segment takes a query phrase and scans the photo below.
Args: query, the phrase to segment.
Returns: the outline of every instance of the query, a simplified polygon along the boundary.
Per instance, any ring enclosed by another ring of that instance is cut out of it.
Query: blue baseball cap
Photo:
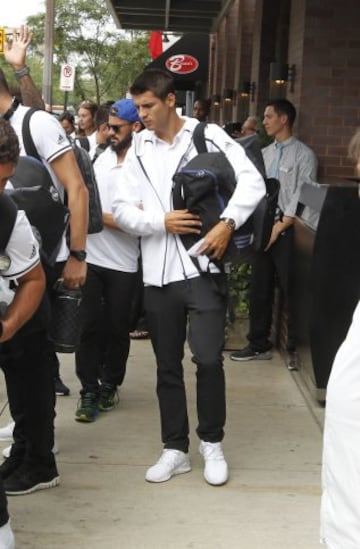
[[[124,120],[131,123],[136,122],[141,122],[136,108],[134,103],[132,99],[120,99],[111,106],[109,114],[118,118]]]

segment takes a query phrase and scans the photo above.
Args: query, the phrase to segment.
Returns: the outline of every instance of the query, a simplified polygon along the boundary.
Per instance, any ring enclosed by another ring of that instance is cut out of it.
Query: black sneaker
[[[57,396],[66,396],[70,395],[70,390],[62,381],[60,377],[56,377],[54,381],[55,383],[55,392]]]
[[[75,419],[80,422],[86,422],[84,423],[94,422],[99,412],[98,407],[98,403],[99,399],[96,393],[86,393],[81,396],[78,405],[75,415]]]
[[[268,360],[272,359],[272,353],[270,350],[262,352],[255,351],[249,346],[248,346],[238,351],[235,351],[230,354],[230,359],[236,361],[262,360]]]
[[[299,370],[299,366],[298,357],[296,352],[290,352],[288,353],[287,362],[287,367],[289,371],[295,371]]]
[[[100,388],[100,395],[98,405],[99,411],[109,411],[113,409],[115,405],[119,400],[117,390],[117,385],[108,383],[103,383]]]
[[[54,487],[60,484],[60,478],[56,466],[39,469],[32,468],[27,464],[23,463],[15,472],[4,481],[4,485],[5,493],[10,496],[13,495],[25,495],[40,490]]]
[[[10,455],[0,466],[0,475],[3,481],[4,480],[6,479],[10,476],[22,465],[23,459],[19,457],[12,456]]]

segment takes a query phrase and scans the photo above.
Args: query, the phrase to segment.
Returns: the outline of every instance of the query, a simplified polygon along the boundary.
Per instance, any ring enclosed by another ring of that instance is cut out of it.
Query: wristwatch
[[[86,260],[87,254],[85,250],[70,250],[70,256],[71,256],[75,258],[79,261],[82,262]]]
[[[230,218],[221,218],[221,221],[226,224],[226,225],[229,229],[231,232],[235,231],[236,227],[236,223],[234,219]]]
[[[25,65],[22,69],[16,70],[15,69],[14,74],[17,80],[20,80],[21,78],[30,74],[30,70],[28,66]]]

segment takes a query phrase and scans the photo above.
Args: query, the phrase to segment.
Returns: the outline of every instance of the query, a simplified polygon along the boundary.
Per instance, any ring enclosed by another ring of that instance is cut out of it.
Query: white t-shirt
[[[43,162],[50,174],[53,182],[59,193],[62,200],[64,197],[64,189],[51,167],[51,162],[72,148],[67,138],[64,130],[58,120],[52,115],[44,111],[40,110],[33,113],[30,119],[30,132],[38,153]],[[10,119],[10,122],[16,132],[19,139],[21,155],[26,155],[24,147],[22,132],[22,126],[24,117],[29,108],[20,104]],[[62,245],[58,254],[57,261],[65,261],[69,255],[64,236]]]
[[[39,246],[24,211],[18,211],[16,221],[7,246],[5,251],[9,257],[11,262],[8,269],[0,272],[0,302],[11,303],[14,294],[9,288],[9,282],[18,278],[26,274],[40,262],[39,251]]]
[[[136,237],[112,228],[105,227],[100,233],[87,235],[87,263],[99,266],[114,270],[126,272],[136,272],[138,268],[139,244],[139,239]],[[102,207],[103,213],[111,213],[111,208],[114,186],[118,185],[118,174],[123,165],[117,163],[117,154],[108,147],[98,158],[94,164],[94,168],[98,186]],[[120,184],[126,184],[125,181]]]
[[[97,147],[97,143],[96,139],[97,135],[97,131],[95,131],[90,136],[86,136],[88,137],[89,145],[89,155],[92,161],[95,154]]]

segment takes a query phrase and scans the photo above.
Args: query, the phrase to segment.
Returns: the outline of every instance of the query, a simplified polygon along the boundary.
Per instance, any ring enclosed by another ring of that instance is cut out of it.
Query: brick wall
[[[353,175],[353,168],[346,156],[347,144],[356,127],[360,125],[360,40],[359,36],[360,16],[360,7],[359,0],[326,0],[307,0],[306,4],[303,47],[303,59],[300,86],[301,91],[300,102],[301,114],[298,129],[317,154],[320,165],[319,179],[325,182],[337,177]]]
[[[264,106],[269,97],[270,91],[269,71],[271,62],[277,60],[279,50],[286,47],[285,62],[296,67],[293,92],[288,85],[285,96],[296,105],[298,113],[294,133],[314,150],[319,160],[319,182],[327,182],[353,175],[354,169],[347,157],[347,145],[356,128],[360,125],[360,0],[270,0],[234,0],[217,33],[217,68],[216,89],[212,93],[222,93],[225,82],[229,82],[228,87],[236,87],[231,84],[236,69],[239,75],[238,90],[248,74],[250,82],[255,82],[255,96],[248,106],[250,113],[262,117]],[[284,8],[289,10],[288,28],[284,26],[279,34],[279,18]],[[241,40],[240,61],[234,56],[236,39]],[[240,21],[236,21],[236,8],[240,8]],[[232,114],[234,122],[240,111],[235,109]],[[235,62],[240,63],[240,67],[234,67]],[[282,40],[279,48],[279,35]]]

